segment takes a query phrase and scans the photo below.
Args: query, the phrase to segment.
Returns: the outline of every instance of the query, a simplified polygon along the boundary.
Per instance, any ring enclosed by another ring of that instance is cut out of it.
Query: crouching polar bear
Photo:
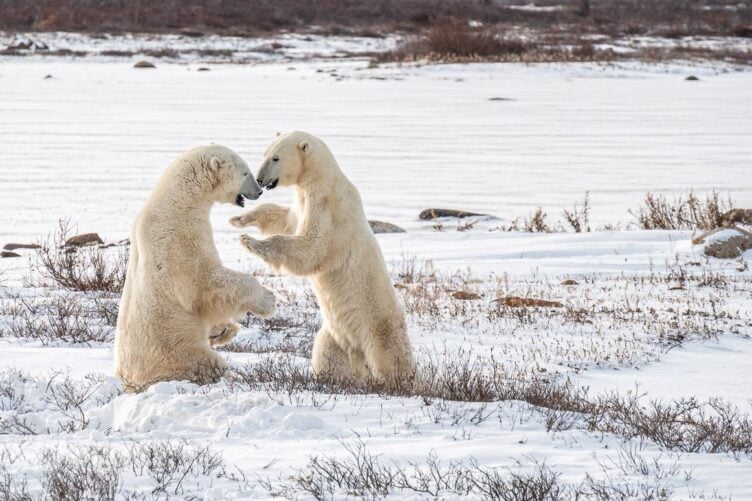
[[[231,219],[230,223],[236,227],[257,226],[264,235],[277,235],[260,241],[244,234],[240,240],[248,250],[272,265],[294,275],[311,277],[323,317],[323,325],[313,343],[313,373],[363,381],[369,376],[389,384],[398,384],[412,378],[416,369],[403,312],[397,298],[380,249],[367,221],[358,191],[342,172],[328,147],[319,139],[307,133],[295,131],[279,136],[268,148],[257,178],[261,187],[294,186],[297,200],[291,209],[272,204],[263,204],[244,214]]]
[[[263,193],[244,161],[228,148],[212,145],[188,150],[170,165],[138,215],[132,230],[130,260],[118,315],[115,343],[115,372],[129,391],[138,391],[157,381],[185,379],[200,383],[215,381],[225,373],[227,367],[223,359],[211,346],[225,344],[235,336],[239,327],[232,320],[250,311],[262,316],[274,314],[275,296],[250,275],[232,271],[223,267],[214,244],[209,217],[211,206],[216,203],[233,203],[242,206],[245,198],[256,199]]]

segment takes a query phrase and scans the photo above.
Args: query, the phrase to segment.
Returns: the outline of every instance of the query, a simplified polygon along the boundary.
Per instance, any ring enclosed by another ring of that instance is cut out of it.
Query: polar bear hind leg
[[[312,360],[314,376],[331,378],[337,380],[351,380],[361,381],[365,379],[368,373],[363,355],[351,351],[349,354],[337,343],[327,328],[323,327],[316,336],[313,347]]]

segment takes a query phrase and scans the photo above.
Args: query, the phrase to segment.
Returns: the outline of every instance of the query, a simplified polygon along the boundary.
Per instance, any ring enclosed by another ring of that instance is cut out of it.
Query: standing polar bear
[[[411,379],[416,370],[403,312],[398,301],[380,249],[367,221],[358,191],[342,172],[329,148],[319,138],[303,132],[293,131],[280,136],[267,148],[257,180],[262,187],[293,186],[296,192],[296,204],[290,209],[273,204],[263,204],[244,214],[231,219],[230,223],[236,227],[257,226],[264,235],[277,235],[260,241],[247,235],[241,236],[242,244],[251,252],[275,267],[281,267],[291,274],[310,277],[322,311],[323,325],[315,339],[313,349],[313,373],[348,379],[364,380],[369,376],[392,385]]]
[[[130,260],[119,310],[115,343],[115,372],[129,391],[138,391],[157,381],[185,379],[200,383],[212,382],[222,376],[227,368],[225,361],[211,346],[228,343],[238,331],[238,325],[231,321],[250,311],[262,316],[272,316],[275,306],[275,296],[252,276],[224,268],[214,245],[209,217],[211,206],[216,203],[234,203],[242,207],[245,199],[257,199],[262,192],[247,165],[236,153],[222,146],[211,145],[188,150],[170,165],[138,215],[132,230]]]

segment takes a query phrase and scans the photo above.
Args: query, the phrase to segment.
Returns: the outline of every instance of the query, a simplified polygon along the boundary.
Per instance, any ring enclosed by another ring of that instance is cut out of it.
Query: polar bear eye
[[[242,176],[247,177],[248,176],[248,172],[246,172],[242,174],[244,175]]]
[[[279,157],[278,155],[275,155],[272,157],[272,161],[276,162],[279,161]]]

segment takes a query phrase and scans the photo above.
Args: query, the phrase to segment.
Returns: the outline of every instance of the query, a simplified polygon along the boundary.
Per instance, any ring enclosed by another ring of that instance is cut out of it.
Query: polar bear
[[[315,374],[360,381],[372,377],[378,381],[392,385],[398,385],[410,380],[415,373],[415,365],[403,311],[398,301],[379,246],[366,219],[359,192],[341,171],[331,151],[321,139],[303,132],[293,131],[280,136],[267,148],[258,176],[259,184],[269,189],[279,186],[295,187],[296,201],[291,209],[272,204],[263,204],[244,214],[231,219],[230,223],[237,227],[257,226],[265,236],[274,235],[261,241],[243,234],[240,241],[248,250],[276,268],[281,268],[293,275],[310,277],[322,312],[323,324],[314,341],[312,364]]]
[[[115,374],[123,381],[127,391],[138,391],[157,381],[185,379],[200,383],[212,382],[224,375],[227,368],[225,361],[211,346],[225,344],[235,336],[239,328],[232,320],[250,311],[261,316],[271,316],[275,308],[275,295],[250,275],[229,270],[223,267],[214,244],[209,217],[211,207],[216,203],[233,203],[243,207],[245,199],[258,199],[262,191],[245,162],[230,149],[215,144],[192,149],[184,153],[169,166],[139,213],[133,227],[130,246],[130,259],[118,315],[115,342]]]

